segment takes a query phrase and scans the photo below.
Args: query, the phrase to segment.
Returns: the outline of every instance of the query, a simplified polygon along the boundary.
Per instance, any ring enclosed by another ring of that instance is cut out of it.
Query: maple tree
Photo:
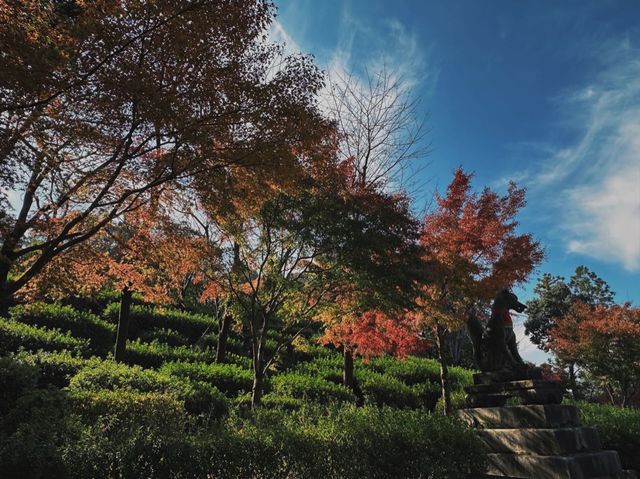
[[[315,95],[322,85],[321,74],[308,57],[298,55],[283,57],[280,47],[266,42],[266,30],[274,15],[274,5],[264,0],[164,0],[152,3],[144,0],[50,1],[29,0],[22,2],[0,1],[0,42],[3,46],[0,69],[0,305],[6,309],[14,294],[35,278],[55,257],[91,238],[110,223],[150,200],[154,190],[168,182],[218,191],[230,175],[244,173],[256,185],[283,182],[301,158],[296,150],[302,141],[324,124],[315,105]]]
[[[436,341],[441,369],[441,382],[446,414],[450,409],[447,356],[444,330],[456,331],[462,327],[471,311],[477,308],[475,304],[490,301],[499,290],[524,282],[535,267],[543,259],[543,252],[538,242],[529,234],[517,234],[516,214],[525,204],[525,191],[511,182],[504,197],[486,187],[479,193],[473,192],[471,182],[473,175],[458,168],[444,196],[436,195],[436,208],[425,216],[420,241],[426,251],[425,258],[432,271],[432,282],[424,286],[423,293],[419,299],[421,315],[425,325],[431,328]]]
[[[577,364],[587,372],[592,380],[602,387],[612,404],[626,406],[640,391],[640,309],[629,304],[605,306],[601,305],[592,306],[582,301],[576,301],[563,316],[556,321],[549,331],[548,347],[564,362]]]
[[[345,187],[355,196],[376,196],[396,205],[387,204],[384,208],[395,209],[396,218],[386,217],[388,227],[392,229],[399,225],[407,225],[413,221],[408,208],[398,214],[407,204],[406,190],[411,186],[417,172],[422,170],[428,147],[424,142],[426,132],[424,119],[419,112],[420,99],[410,87],[409,83],[384,66],[376,72],[365,72],[364,79],[334,71],[328,77],[328,86],[324,104],[330,118],[335,121],[338,134],[338,156],[343,159],[342,171],[347,181]],[[375,349],[379,355],[384,353],[384,343],[388,353],[400,353],[405,347],[398,347],[399,343],[415,346],[414,352],[424,349],[424,343],[418,338],[414,323],[406,317],[409,302],[399,296],[399,304],[367,302],[368,293],[361,289],[358,294],[343,295],[336,304],[340,305],[326,321],[327,327],[323,340],[343,350],[343,381],[346,386],[354,388],[353,354],[370,354]],[[381,286],[397,287],[402,291],[410,290],[405,286],[413,284],[420,260],[410,245],[414,239],[408,227],[403,246],[396,250],[399,254],[413,259],[413,266],[400,275],[395,268],[399,263],[394,257],[392,244],[388,244],[389,275],[398,281],[396,286],[386,283]],[[398,242],[399,236],[393,239],[381,235],[380,249],[384,248],[384,240]]]
[[[421,336],[422,330],[421,325],[411,313],[399,314],[398,318],[377,310],[371,310],[359,315],[350,317],[342,314],[339,321],[325,320],[329,326],[322,338],[322,343],[331,344],[347,349],[357,355],[366,359],[387,354],[391,354],[400,358],[419,353],[427,349],[432,344]]]
[[[162,304],[181,302],[185,278],[189,277],[200,270],[202,261],[209,256],[208,245],[192,235],[190,230],[173,219],[170,203],[164,202],[162,195],[156,195],[153,202],[123,215],[117,222],[108,225],[90,239],[58,256],[46,265],[42,272],[19,293],[22,299],[40,298],[59,299],[76,295],[91,296],[104,289],[109,289],[122,292],[114,358],[118,361],[122,359],[126,348],[129,320],[129,313],[133,292],[139,293],[147,301]]]

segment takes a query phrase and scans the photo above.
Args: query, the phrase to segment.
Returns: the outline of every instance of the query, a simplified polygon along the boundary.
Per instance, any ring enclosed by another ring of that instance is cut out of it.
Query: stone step
[[[601,450],[601,445],[597,431],[593,428],[585,427],[575,427],[571,428],[539,429],[487,429],[479,430],[479,434],[491,452],[498,453],[533,454],[545,456],[563,455],[581,452]]]
[[[507,381],[489,384],[483,384],[466,386],[464,389],[468,394],[487,393],[493,393],[508,392],[516,390],[529,389],[546,388],[563,389],[559,382],[536,379],[525,379],[523,380]]]
[[[635,471],[628,470],[624,470],[620,472],[620,473],[612,475],[605,476],[601,476],[593,479],[638,479],[638,477]]]
[[[591,479],[602,477],[614,476],[622,472],[619,458],[616,451],[600,451],[596,452],[579,453],[563,456],[552,456],[494,453],[488,454],[489,464],[487,475],[537,479]]]
[[[521,404],[559,404],[562,400],[564,393],[564,388],[558,383],[549,381],[533,380],[523,380],[510,382],[469,386],[464,388],[468,395],[466,400],[469,407],[495,407],[504,406],[508,400],[512,399]]]
[[[542,370],[539,368],[524,368],[526,369],[516,370],[494,371],[477,373],[473,375],[474,384],[478,385],[481,384],[490,384],[507,381],[513,381],[527,379],[542,379]]]
[[[472,427],[494,429],[535,428],[553,428],[576,427],[581,425],[577,408],[570,405],[536,405],[493,407],[485,407],[462,409],[456,411],[457,417]]]

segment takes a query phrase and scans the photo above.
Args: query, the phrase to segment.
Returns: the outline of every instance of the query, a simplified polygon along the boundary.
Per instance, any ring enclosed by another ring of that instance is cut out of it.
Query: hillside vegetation
[[[436,413],[440,393],[438,364],[434,359],[410,357],[403,361],[385,356],[365,362],[356,359],[357,394],[341,384],[342,358],[336,350],[316,345],[312,334],[299,338],[292,347],[281,351],[268,376],[261,409],[250,411],[251,359],[239,335],[231,333],[228,361],[215,363],[216,322],[209,316],[136,302],[132,309],[132,321],[125,362],[116,364],[112,358],[117,308],[106,299],[87,308],[41,303],[16,306],[0,322],[0,412],[3,418],[0,439],[0,465],[5,477],[108,477],[137,478],[144,477],[297,478],[330,477],[424,477],[455,478],[483,470],[483,450],[474,433],[455,421]],[[462,399],[461,388],[471,380],[471,371],[453,367],[450,372],[455,398]],[[275,338],[264,346],[274,347]]]

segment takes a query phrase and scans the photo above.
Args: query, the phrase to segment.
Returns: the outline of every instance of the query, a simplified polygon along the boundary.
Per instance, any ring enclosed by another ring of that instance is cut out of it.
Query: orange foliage
[[[436,195],[437,208],[425,217],[421,240],[426,251],[425,260],[433,267],[433,283],[424,288],[424,299],[425,319],[432,320],[434,311],[438,311],[441,316],[439,323],[443,322],[452,329],[458,329],[464,318],[457,312],[466,310],[474,301],[489,300],[500,290],[525,281],[534,268],[543,259],[543,252],[539,244],[528,234],[516,234],[518,223],[515,219],[516,214],[525,204],[525,191],[511,183],[505,196],[501,196],[485,187],[479,195],[471,190],[472,175],[457,168],[445,196]]]
[[[370,311],[360,315],[351,315],[343,317],[326,329],[325,333],[321,340],[322,344],[332,344],[337,347],[345,347],[354,353],[364,358],[379,356],[389,353],[399,357],[403,357],[421,352],[429,347],[429,342],[420,337],[420,330],[414,316],[407,314],[398,319],[394,319],[380,311]]]
[[[640,392],[640,308],[627,304],[608,307],[600,305],[593,307],[579,301],[574,304],[566,315],[558,320],[550,331],[549,347],[561,360],[574,363],[588,372],[591,378],[601,385],[608,394],[611,402],[623,405]]]

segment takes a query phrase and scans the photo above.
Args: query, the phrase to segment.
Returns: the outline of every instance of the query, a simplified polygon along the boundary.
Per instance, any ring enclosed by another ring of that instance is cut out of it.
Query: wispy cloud
[[[587,85],[564,93],[553,100],[564,119],[560,126],[577,139],[573,143],[552,147],[538,169],[525,180],[535,198],[545,202],[547,207],[555,210],[567,251],[592,257],[602,261],[617,262],[630,271],[640,270],[640,49],[625,41],[598,49],[598,72]]]

